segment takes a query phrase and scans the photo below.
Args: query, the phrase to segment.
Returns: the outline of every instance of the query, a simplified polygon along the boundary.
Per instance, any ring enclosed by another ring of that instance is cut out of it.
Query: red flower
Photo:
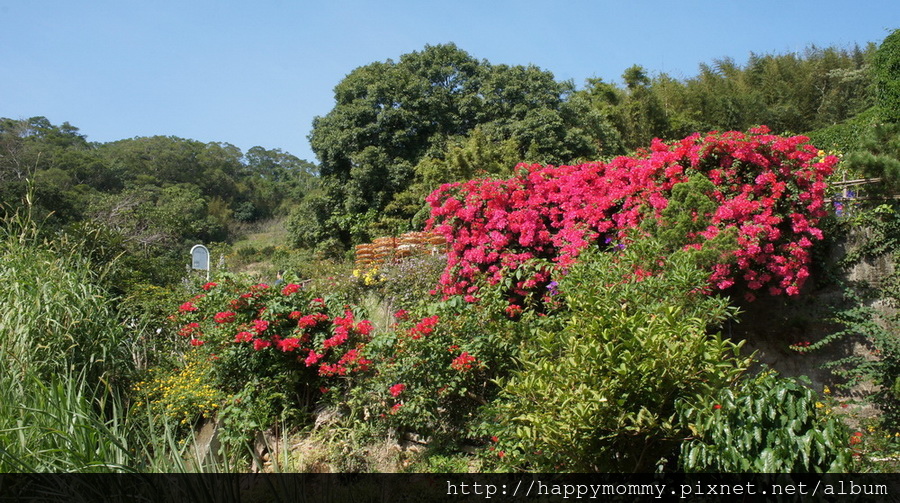
[[[179,311],[182,313],[197,311],[199,309],[191,302],[189,301],[184,303],[179,307]]]
[[[290,283],[292,284],[288,284],[282,289],[281,293],[284,295],[289,295],[295,293],[301,289],[301,285]]]
[[[718,264],[711,272],[710,285],[726,290],[747,273],[774,273],[767,279],[746,278],[750,290],[768,289],[774,295],[797,295],[808,273],[809,247],[823,236],[816,226],[824,213],[825,180],[838,159],[832,155],[821,159],[805,137],[780,138],[761,128],[745,133],[735,132],[696,134],[671,144],[658,141],[632,157],[619,157],[606,164],[594,163],[572,166],[519,165],[509,180],[481,179],[443,185],[426,198],[432,210],[427,228],[443,235],[450,245],[447,265],[439,283],[445,296],[464,295],[467,301],[475,297],[479,276],[496,285],[503,279],[503,270],[512,271],[534,257],[552,259],[560,269],[567,267],[588,244],[604,239],[609,244],[620,241],[646,217],[661,216],[675,185],[688,182],[686,167],[708,178],[716,189],[710,194],[720,207],[701,217],[710,221],[706,229],[691,236],[686,246],[698,249],[725,230],[737,230],[737,246],[733,252],[735,264]],[[521,278],[512,290],[520,298],[544,283],[540,278]],[[642,270],[640,279],[651,272]]]
[[[508,317],[513,318],[523,312],[523,308],[521,306],[513,304],[509,304],[505,309]]]
[[[191,336],[197,334],[197,335],[201,334],[200,327],[199,323],[191,322],[186,325],[179,330],[179,334],[186,337]]]
[[[389,388],[389,393],[394,397],[396,397],[400,395],[406,387],[406,385],[401,383],[399,383],[394,385]]]
[[[401,321],[409,319],[409,315],[408,311],[402,309],[393,314],[396,319]]]
[[[234,342],[238,343],[239,342],[249,342],[255,338],[254,334],[250,332],[246,331],[242,331],[236,334]]]
[[[355,329],[360,335],[367,336],[372,332],[373,326],[369,320],[364,320],[356,325]]]
[[[209,282],[202,285],[202,289],[206,291],[208,291],[212,288],[216,286],[218,286],[218,284],[214,282]]]
[[[254,339],[253,342],[254,350],[259,351],[272,345],[273,344],[269,341],[261,339]]]
[[[411,338],[418,339],[433,332],[434,328],[439,320],[439,316],[435,315],[430,317],[424,318],[408,332]]]
[[[224,312],[220,312],[214,315],[214,321],[218,323],[230,323],[235,321],[236,312],[229,311]]]
[[[193,346],[202,346],[206,342],[201,340],[192,338],[189,343]]]
[[[718,410],[722,408],[723,407],[719,404],[712,405],[714,410]]]
[[[476,361],[476,358],[470,355],[466,352],[463,352],[451,362],[451,367],[455,370],[462,371],[466,370],[471,369],[473,365]]]
[[[260,334],[268,329],[269,323],[268,321],[262,320],[257,319],[252,322],[253,330],[258,334]]]
[[[336,329],[336,333],[331,337],[323,341],[323,348],[329,348],[339,346],[346,342],[348,335],[346,330],[340,331]],[[336,327],[339,329],[342,327]]]
[[[323,313],[316,313],[312,314],[303,316],[298,319],[298,327],[303,328],[311,328],[316,326],[319,322],[328,320],[328,316]]]
[[[276,345],[278,349],[284,352],[289,352],[299,348],[300,344],[300,340],[296,338],[284,338],[286,339],[281,339],[276,342]]]
[[[305,365],[308,367],[313,365],[317,363],[324,355],[317,354],[314,350],[310,350],[308,355],[305,361]]]

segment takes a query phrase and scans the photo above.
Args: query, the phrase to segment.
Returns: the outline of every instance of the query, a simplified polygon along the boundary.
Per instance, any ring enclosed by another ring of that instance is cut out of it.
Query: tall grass
[[[38,228],[25,217],[16,217],[0,230],[0,306],[0,356],[5,372],[23,379],[30,375],[46,376],[75,370],[85,373],[88,378],[103,381],[122,376],[129,371],[130,359],[124,351],[126,332],[118,322],[113,304],[98,285],[98,270],[79,253],[80,244],[60,235],[52,239],[41,238]]]
[[[60,234],[48,236],[26,215],[17,214],[0,225],[0,324],[0,472],[144,472],[218,471],[223,468],[191,454],[192,442],[176,439],[176,430],[141,409],[133,410],[128,396],[134,368],[132,357],[139,343],[133,331],[120,322],[116,301],[100,287],[102,270],[85,258],[83,244]]]

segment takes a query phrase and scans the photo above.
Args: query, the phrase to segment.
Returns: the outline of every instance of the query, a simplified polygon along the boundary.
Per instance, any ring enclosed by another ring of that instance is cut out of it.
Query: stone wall
[[[872,346],[861,337],[838,340],[816,350],[803,352],[792,349],[791,345],[814,343],[841,328],[830,320],[847,302],[840,287],[826,277],[828,270],[835,271],[848,253],[862,245],[871,235],[866,229],[857,228],[845,239],[831,244],[826,251],[826,263],[810,279],[801,294],[794,298],[761,296],[753,303],[740,302],[741,309],[740,322],[725,327],[725,332],[737,340],[745,340],[744,353],[756,352],[758,361],[786,376],[806,376],[810,378],[816,391],[821,391],[826,385],[835,390],[840,381],[822,365],[853,354],[875,359]],[[861,287],[879,287],[887,277],[895,273],[897,266],[888,255],[876,259],[857,263],[839,275],[842,280]],[[895,314],[898,310],[884,299],[876,299],[869,305],[884,316]],[[859,398],[871,392],[871,387],[859,386],[841,394],[843,398]]]

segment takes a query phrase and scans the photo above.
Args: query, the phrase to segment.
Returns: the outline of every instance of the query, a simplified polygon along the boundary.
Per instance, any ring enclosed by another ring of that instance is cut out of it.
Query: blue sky
[[[638,63],[652,74],[663,72],[682,79],[696,74],[699,63],[730,56],[743,65],[751,52],[761,54],[801,51],[810,45],[848,47],[880,41],[900,24],[900,1],[683,0],[679,2],[648,0],[495,0],[417,1],[183,0],[0,0],[0,117],[21,118],[45,116],[56,125],[68,120],[92,141],[106,142],[138,136],[169,135],[200,140],[232,143],[245,151],[254,145],[282,149],[314,162],[307,139],[314,116],[327,114],[334,104],[332,89],[351,70],[374,61],[382,61],[435,44],[453,42],[473,56],[497,64],[534,64],[580,87],[588,77],[599,77],[617,84],[624,69]]]

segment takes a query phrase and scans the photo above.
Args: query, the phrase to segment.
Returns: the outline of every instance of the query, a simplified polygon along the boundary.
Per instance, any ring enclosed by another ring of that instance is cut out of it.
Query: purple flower
[[[558,288],[558,282],[554,281],[551,281],[547,286],[548,292],[549,290],[550,295],[556,295],[559,293]]]

